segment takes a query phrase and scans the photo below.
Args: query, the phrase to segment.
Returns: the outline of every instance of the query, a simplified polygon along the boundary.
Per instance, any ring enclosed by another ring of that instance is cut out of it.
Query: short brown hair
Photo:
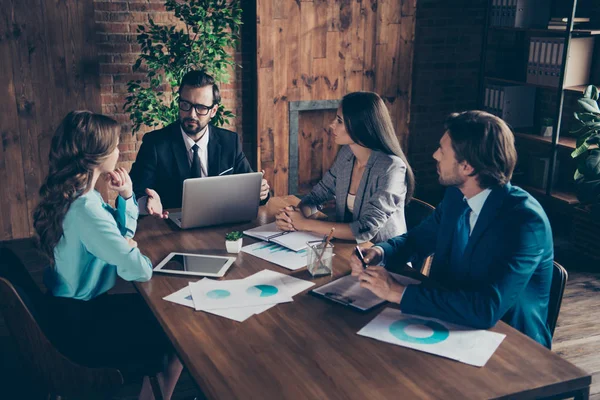
[[[192,70],[185,74],[181,81],[178,92],[180,93],[185,85],[190,86],[195,88],[199,88],[208,86],[212,86],[213,101],[213,105],[221,103],[221,98],[220,91],[213,77],[202,70]]]
[[[514,134],[503,120],[489,113],[482,111],[474,110],[451,114],[446,120],[444,126],[451,139],[452,146],[458,162],[467,161],[474,169],[473,175],[478,175],[478,180],[481,187],[486,188],[498,185],[502,186],[510,181],[517,161],[517,155],[514,143]]]

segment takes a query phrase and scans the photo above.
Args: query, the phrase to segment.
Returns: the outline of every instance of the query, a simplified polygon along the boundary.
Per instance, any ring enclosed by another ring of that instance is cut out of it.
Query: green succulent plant
[[[582,203],[600,203],[600,150],[599,146],[600,140],[600,109],[598,105],[599,92],[597,87],[590,85],[585,90],[582,97],[578,100],[578,104],[581,110],[574,113],[575,119],[579,127],[571,132],[577,135],[576,149],[570,155],[577,160],[577,169],[574,176],[577,189],[577,196]]]
[[[231,231],[233,232],[226,233],[225,237],[226,241],[236,241],[243,237],[243,233],[238,231]]]
[[[236,46],[239,39],[242,12],[239,1],[215,0],[166,0],[165,5],[166,10],[171,12],[184,23],[184,27],[177,30],[175,26],[158,25],[149,17],[148,26],[139,25],[137,29],[137,41],[141,47],[141,53],[133,66],[133,71],[138,71],[142,63],[147,67],[149,82],[134,80],[128,82],[128,94],[124,108],[133,123],[133,134],[140,130],[142,124],[152,128],[167,125],[178,120],[178,85],[184,75],[191,70],[204,70],[221,83],[229,83],[229,69],[236,65],[228,51]],[[235,115],[221,105],[211,123],[222,125]]]

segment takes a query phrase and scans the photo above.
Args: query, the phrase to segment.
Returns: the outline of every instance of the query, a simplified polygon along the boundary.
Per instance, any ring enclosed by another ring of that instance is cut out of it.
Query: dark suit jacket
[[[494,326],[500,319],[547,347],[551,347],[551,334],[547,325],[548,303],[553,271],[553,245],[551,228],[546,215],[539,203],[531,196],[520,188],[508,185],[493,188],[483,207],[467,245],[460,268],[452,268],[449,262],[453,233],[459,217],[463,195],[457,188],[448,188],[443,200],[434,213],[420,225],[405,234],[378,245],[384,249],[387,268],[409,261],[412,256],[435,255],[429,277],[442,285],[443,289],[427,285],[410,285],[406,288],[400,306],[402,312],[437,318],[453,323],[484,329]]]
[[[150,132],[144,135],[143,140],[130,174],[133,184],[133,188],[137,197],[146,196],[145,189],[150,188],[155,190],[159,195],[164,208],[181,208],[182,202],[183,180],[190,178],[190,166],[186,147],[181,133],[179,121],[162,129]],[[216,176],[233,166],[233,170],[223,175],[248,173],[253,171],[243,151],[238,135],[233,132],[210,125],[210,136],[208,146],[208,176]]]

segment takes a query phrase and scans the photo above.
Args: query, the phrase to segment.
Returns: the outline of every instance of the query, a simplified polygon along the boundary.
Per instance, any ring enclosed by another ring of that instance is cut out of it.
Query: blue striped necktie
[[[469,218],[471,210],[466,201],[464,201],[464,208],[460,214],[457,223],[452,243],[451,257],[450,262],[454,270],[461,270],[461,264],[465,249],[469,240],[470,227]]]

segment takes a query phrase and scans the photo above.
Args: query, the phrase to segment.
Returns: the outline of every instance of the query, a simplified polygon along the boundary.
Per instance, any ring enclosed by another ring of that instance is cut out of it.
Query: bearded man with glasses
[[[216,127],[209,123],[217,111],[221,98],[219,89],[213,77],[202,71],[190,71],[183,77],[179,89],[179,120],[162,129],[150,132],[144,135],[143,140],[130,174],[141,213],[145,213],[167,219],[168,213],[162,208],[181,208],[183,181],[190,178],[248,173],[253,171],[243,151],[238,135],[234,132]],[[265,204],[269,197],[269,185],[263,178],[260,193],[261,204]]]

